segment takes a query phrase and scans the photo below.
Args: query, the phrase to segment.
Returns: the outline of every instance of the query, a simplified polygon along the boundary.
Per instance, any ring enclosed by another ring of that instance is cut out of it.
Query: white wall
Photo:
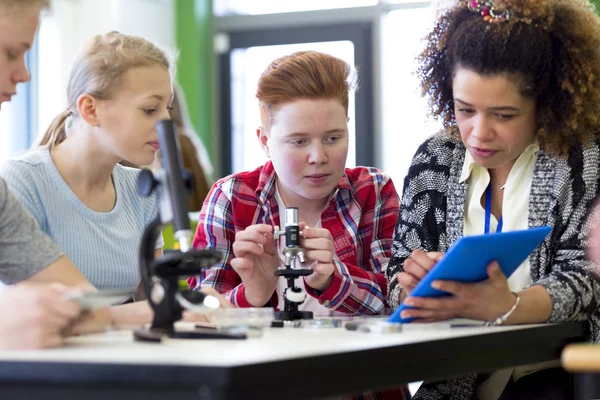
[[[59,24],[61,33],[61,45],[63,52],[62,61],[68,65],[72,62],[79,48],[90,37],[96,34],[116,30],[125,33],[141,36],[160,45],[173,48],[175,44],[175,0],[54,0],[53,9],[54,16]]]
[[[39,122],[38,132],[44,132],[52,119],[66,107],[66,84],[72,63],[83,43],[93,35],[116,30],[123,33],[141,36],[159,45],[171,50],[175,49],[175,0],[53,0],[53,8],[51,13],[43,18],[39,33],[40,49],[40,69],[39,92],[40,100],[38,116]]]

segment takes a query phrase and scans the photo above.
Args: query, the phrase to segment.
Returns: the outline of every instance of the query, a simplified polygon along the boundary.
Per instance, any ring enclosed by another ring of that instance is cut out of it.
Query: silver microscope
[[[287,281],[287,287],[283,293],[284,305],[284,309],[276,313],[275,319],[283,321],[289,321],[305,319],[312,319],[314,314],[310,311],[301,311],[297,309],[305,300],[307,296],[306,292],[302,288],[295,286],[295,279],[302,276],[307,276],[313,273],[312,269],[302,268],[298,263],[304,263],[304,256],[305,250],[300,246],[301,233],[299,227],[299,216],[297,207],[291,207],[285,209],[285,230],[282,231],[276,228],[274,234],[276,240],[285,234],[286,242],[286,246],[282,252],[284,259],[284,265],[277,270],[275,275],[284,277]]]

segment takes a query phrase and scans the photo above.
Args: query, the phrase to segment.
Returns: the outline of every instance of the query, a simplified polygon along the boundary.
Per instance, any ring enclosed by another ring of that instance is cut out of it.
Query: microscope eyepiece
[[[285,226],[298,226],[299,224],[299,219],[298,208],[294,207],[290,207],[285,209]]]
[[[285,217],[286,247],[300,247],[300,237],[299,220],[298,209],[294,207],[290,208],[286,208]]]

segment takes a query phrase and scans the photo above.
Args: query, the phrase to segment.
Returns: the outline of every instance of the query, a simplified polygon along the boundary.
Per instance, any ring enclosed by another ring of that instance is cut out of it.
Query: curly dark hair
[[[507,5],[505,1],[491,0],[495,10],[509,9],[510,17],[507,21],[488,22],[480,14],[469,9],[466,1],[457,1],[457,5],[443,12],[426,38],[428,44],[418,58],[420,64],[417,73],[421,83],[422,94],[429,97],[429,105],[432,116],[441,121],[449,133],[457,134],[452,87],[452,79],[458,67],[466,68],[485,75],[506,74],[519,84],[523,95],[533,98],[537,106],[538,136],[543,147],[548,151],[558,155],[565,154],[576,143],[586,143],[600,136],[600,19],[593,4],[588,0],[513,0]]]

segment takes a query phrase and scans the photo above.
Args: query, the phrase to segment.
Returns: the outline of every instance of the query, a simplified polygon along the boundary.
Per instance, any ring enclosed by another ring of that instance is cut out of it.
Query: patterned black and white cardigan
[[[544,242],[529,257],[532,284],[543,286],[549,293],[553,304],[552,313],[548,322],[579,321],[588,321],[590,340],[600,342],[600,313],[598,309],[600,297],[600,285],[593,277],[593,264],[586,259],[587,236],[592,218],[588,218],[594,200],[599,193],[600,147],[597,142],[587,147],[579,146],[572,149],[567,157],[560,158],[540,150],[535,164],[529,200],[528,226],[533,227],[548,225],[553,229]],[[445,252],[463,233],[464,210],[468,186],[468,181],[460,183],[459,179],[463,166],[466,149],[460,140],[444,133],[439,133],[422,144],[414,157],[404,184],[400,213],[395,230],[392,256],[386,272],[388,283],[388,298],[390,307],[397,308],[401,289],[396,277],[403,269],[404,262],[415,249]],[[476,377],[472,375],[424,386],[416,394],[415,399],[472,399]]]

